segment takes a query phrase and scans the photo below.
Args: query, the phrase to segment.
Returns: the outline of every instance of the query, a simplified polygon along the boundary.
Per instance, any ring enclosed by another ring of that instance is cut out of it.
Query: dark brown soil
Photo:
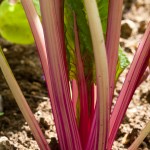
[[[35,46],[26,46],[12,45],[1,39],[0,40],[0,44],[1,44],[8,61],[19,84],[27,100],[28,104],[29,104],[45,135],[48,142],[52,140],[54,145],[58,141],[53,137],[56,137],[56,133],[52,114],[48,96],[47,97],[47,92],[45,83],[41,69],[40,63],[37,55]],[[0,129],[1,127],[0,136],[0,150],[10,149],[14,150],[15,149],[22,149],[26,150],[31,149],[31,150],[38,149],[38,147],[31,133],[29,128],[20,111],[8,87],[1,72],[0,81],[0,94],[2,98],[3,102],[3,109],[4,115],[0,117]]]
[[[10,65],[15,76],[27,100],[27,101],[36,117],[48,142],[53,149],[54,150],[59,149],[58,147],[56,137],[57,139],[56,130],[54,124],[51,108],[41,67],[36,50],[35,46],[23,46],[11,44],[0,38],[0,44],[2,47]],[[2,97],[3,103],[3,109],[4,115],[0,116],[0,150],[37,150],[39,149],[34,138],[15,101],[9,89],[1,72],[0,73],[0,101]],[[126,150],[138,135],[140,131],[150,119],[150,77],[147,80],[143,82],[139,88],[136,91],[130,104],[125,117],[119,131],[115,142],[114,143],[113,150]],[[137,48],[139,42],[143,34],[150,19],[150,0],[124,0],[123,15],[120,44],[124,49],[130,61],[132,61],[135,52]],[[115,95],[115,100],[120,90],[126,73],[128,69],[126,69],[120,78],[116,88]],[[145,139],[141,145],[139,149],[144,150],[150,150],[150,134]]]

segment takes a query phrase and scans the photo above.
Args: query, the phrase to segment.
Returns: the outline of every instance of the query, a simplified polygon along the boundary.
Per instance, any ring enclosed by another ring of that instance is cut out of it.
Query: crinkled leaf
[[[129,64],[129,61],[127,57],[123,52],[122,48],[120,47],[119,46],[118,60],[117,66],[116,75],[115,81],[117,81],[120,75]]]
[[[5,0],[1,3],[0,8],[0,34],[7,40],[13,43],[22,44],[32,44],[34,41],[31,30],[30,29],[27,19],[21,4],[22,3],[18,2],[15,4],[10,4],[8,0]]]

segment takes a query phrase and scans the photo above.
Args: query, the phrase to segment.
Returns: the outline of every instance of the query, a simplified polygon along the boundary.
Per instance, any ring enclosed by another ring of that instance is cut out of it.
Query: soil
[[[57,136],[52,114],[51,108],[45,83],[42,72],[40,63],[36,49],[34,45],[27,46],[15,45],[5,41],[4,39],[0,38],[0,44],[2,47],[7,59],[18,82],[36,118],[39,123],[44,134],[50,146],[55,150],[59,149],[57,142]],[[0,109],[4,114],[0,118],[0,150],[39,150],[38,146],[35,140],[14,99],[1,72],[0,73],[0,104],[2,100],[3,108]],[[150,119],[150,78],[148,77],[138,88],[135,93],[130,104],[126,114],[118,132],[116,139],[113,146],[113,150],[126,150],[138,135],[145,125]],[[120,44],[124,49],[124,51],[127,55],[130,61],[132,61],[135,52],[142,36],[150,19],[150,0],[124,0],[122,23],[121,32]],[[114,103],[121,88],[124,81],[125,76],[129,68],[129,66],[121,75],[118,82],[116,87],[115,94]],[[139,150],[150,150],[150,133],[140,146]]]
[[[49,100],[47,93],[46,87],[42,72],[40,63],[37,55],[35,46],[27,46],[13,45],[1,39],[0,42],[12,70],[21,88],[26,99],[41,127],[43,131],[48,142],[52,141],[53,145],[58,142],[55,140],[56,134],[54,123]],[[0,136],[0,150],[6,150],[4,149],[11,150],[19,149],[28,150],[34,150],[39,149],[31,133],[29,128],[20,111],[8,87],[1,72],[0,81],[0,94],[3,101],[3,109],[4,115],[0,117],[0,129],[1,127]]]

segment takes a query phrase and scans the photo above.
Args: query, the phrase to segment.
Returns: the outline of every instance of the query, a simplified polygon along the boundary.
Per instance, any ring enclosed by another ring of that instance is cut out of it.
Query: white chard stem
[[[96,69],[96,75],[97,93],[97,97],[98,103],[100,107],[100,118],[97,119],[100,120],[99,133],[99,138],[98,149],[103,150],[106,148],[106,142],[108,134],[109,116],[109,108],[108,103],[109,87],[108,68],[106,50],[105,45],[102,28],[101,22],[99,14],[97,5],[96,0],[84,0],[85,8],[86,8],[87,16],[88,21],[91,34],[92,41],[94,54]]]

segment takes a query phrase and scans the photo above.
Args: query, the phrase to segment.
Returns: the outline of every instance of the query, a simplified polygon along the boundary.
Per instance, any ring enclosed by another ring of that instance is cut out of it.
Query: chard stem
[[[97,6],[96,0],[84,0],[84,2],[87,14],[87,18],[89,23],[89,27],[90,29],[93,47],[95,61],[96,69],[96,76],[97,92],[97,96],[98,106],[97,113],[96,113],[99,121],[98,130],[99,137],[98,142],[98,149],[103,150],[106,148],[107,134],[109,122],[109,105],[108,101],[109,89],[108,90],[109,85],[108,70],[107,60],[105,44],[103,34],[101,22]]]

